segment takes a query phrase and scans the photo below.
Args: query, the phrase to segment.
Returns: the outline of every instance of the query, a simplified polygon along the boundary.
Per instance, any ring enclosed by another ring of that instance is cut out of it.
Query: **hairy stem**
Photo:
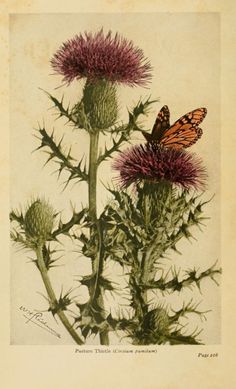
[[[96,195],[97,187],[97,178],[98,156],[98,150],[99,132],[95,131],[90,133],[90,139],[89,162],[89,213],[91,218],[94,223],[90,230],[91,235],[96,233],[98,237],[98,242],[99,240],[100,232],[97,228],[97,199]],[[94,287],[91,298],[94,299],[96,298],[96,294],[99,281],[99,275],[101,274],[103,267],[103,256],[100,255],[100,248],[92,262],[93,273],[96,274],[96,281]],[[109,345],[108,331],[104,331],[100,333],[100,341],[102,345]],[[101,304],[101,298],[100,300],[100,306]]]
[[[91,219],[92,218],[95,222],[97,218],[96,199],[97,176],[97,163],[98,147],[99,133],[98,131],[96,132],[91,132],[90,135],[90,140],[89,161],[89,211]]]
[[[56,313],[60,319],[64,326],[70,334],[76,343],[80,345],[84,344],[84,343],[75,330],[69,321],[63,310],[59,308],[59,304],[53,289],[51,283],[48,273],[48,271],[45,265],[42,252],[42,247],[43,246],[39,245],[36,250],[37,260],[38,267],[45,286],[49,299],[52,310],[58,307],[56,311]]]
[[[143,253],[141,264],[141,283],[145,285],[149,281],[150,275],[150,271],[152,267],[153,264],[151,260],[151,256],[153,248],[152,245],[149,247],[147,247]],[[146,185],[145,185],[143,189],[144,193],[143,200],[143,212],[144,222],[146,233],[148,232],[148,229],[150,221],[150,213],[149,215],[150,210],[148,209],[149,201],[149,196],[148,191],[149,193],[149,188],[148,184]],[[142,296],[143,300],[147,303],[147,292],[145,289],[142,294]]]

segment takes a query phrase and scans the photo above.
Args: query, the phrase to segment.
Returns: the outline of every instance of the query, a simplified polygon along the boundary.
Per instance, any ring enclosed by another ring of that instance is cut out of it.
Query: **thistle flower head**
[[[146,332],[151,331],[158,331],[159,333],[163,333],[168,332],[168,329],[170,325],[170,319],[165,309],[163,308],[158,308],[148,312],[144,318],[143,323],[143,327]]]
[[[52,231],[54,223],[54,211],[51,205],[43,199],[38,199],[32,203],[28,208],[25,215],[25,232],[28,240],[35,243],[40,242],[45,242],[49,237]]]
[[[120,173],[120,182],[123,187],[127,187],[131,184],[137,184],[143,181],[158,183],[159,182],[168,182],[186,189],[204,189],[206,177],[206,172],[200,159],[194,155],[182,149],[166,148],[154,142],[143,145],[137,145],[119,154],[112,167]]]
[[[150,72],[151,68],[150,64],[144,56],[143,51],[137,47],[133,45],[133,42],[121,37],[117,32],[113,38],[110,30],[105,36],[102,29],[95,34],[87,33],[78,35],[64,43],[54,55],[51,61],[51,65],[56,72],[64,76],[64,81],[69,83],[75,79],[87,78],[90,81],[101,79],[113,82],[122,83],[132,86],[137,85],[144,85],[150,80],[151,76]]]

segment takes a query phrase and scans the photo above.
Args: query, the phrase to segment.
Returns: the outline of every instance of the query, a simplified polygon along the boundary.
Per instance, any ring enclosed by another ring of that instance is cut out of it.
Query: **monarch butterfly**
[[[163,106],[158,114],[152,130],[152,133],[150,134],[144,131],[141,132],[145,138],[148,142],[156,142],[166,147],[171,147],[177,149],[186,148],[192,145],[201,137],[202,133],[202,129],[198,127],[205,117],[207,113],[207,108],[199,108],[192,111],[186,114],[179,119],[172,125],[170,126],[169,122],[170,114],[168,106]]]

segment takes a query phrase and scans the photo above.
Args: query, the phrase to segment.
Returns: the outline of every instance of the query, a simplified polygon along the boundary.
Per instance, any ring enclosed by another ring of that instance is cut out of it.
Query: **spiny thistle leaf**
[[[100,278],[99,282],[101,287],[105,290],[113,291],[115,289],[112,282],[111,281],[107,279],[102,276],[100,276]]]
[[[167,275],[155,280],[156,268],[157,261],[164,257],[167,250],[172,249],[177,250],[175,245],[182,238],[192,238],[191,227],[201,223],[204,203],[198,196],[192,196],[185,190],[177,190],[172,185],[158,185],[148,184],[144,187],[138,185],[135,193],[129,194],[126,190],[118,191],[108,188],[114,199],[105,208],[100,217],[101,225],[103,229],[103,241],[105,256],[118,262],[123,266],[130,265],[129,286],[131,297],[130,305],[135,311],[134,321],[137,325],[127,331],[133,340],[133,344],[164,344],[168,343],[175,344],[179,343],[188,344],[200,344],[195,334],[185,335],[178,331],[170,329],[164,333],[159,331],[147,333],[143,333],[142,323],[143,319],[147,315],[148,305],[144,297],[145,291],[149,289],[158,289],[163,292],[169,292],[180,291],[184,288],[194,285],[199,286],[201,280],[207,277],[212,277],[221,271],[213,268],[199,274],[192,270],[187,271],[181,280],[179,272],[172,268],[172,277],[167,279]],[[169,325],[177,323],[179,318],[188,313],[194,313],[204,317],[205,312],[200,312],[195,305],[188,304],[168,319]],[[147,279],[143,278],[145,264],[145,271],[148,275]]]
[[[137,105],[136,105],[132,111],[132,115],[135,120],[137,120],[138,116],[141,114],[146,115],[148,114],[150,105],[151,105],[156,102],[158,102],[158,100],[150,100],[150,96],[147,100],[144,101],[140,100]]]
[[[69,110],[69,106],[67,109],[63,106],[63,96],[60,102],[56,97],[55,97],[51,95],[51,94],[44,90],[40,88],[50,99],[53,103],[55,107],[59,112],[59,117],[65,117],[72,123],[76,126],[77,125],[77,121],[73,118],[72,112]]]
[[[176,291],[180,291],[184,288],[188,288],[195,285],[199,288],[200,288],[200,284],[202,280],[206,278],[211,278],[215,283],[216,281],[214,277],[218,274],[221,274],[221,269],[215,269],[215,263],[214,265],[205,271],[198,274],[197,276],[197,272],[195,269],[186,271],[187,278],[186,276],[180,281],[177,276],[168,281],[165,280],[165,277],[161,277],[156,281],[150,281],[150,282],[143,285],[142,286],[144,290],[153,289],[158,289],[162,291],[172,292]]]
[[[185,317],[187,313],[188,314],[192,313],[204,318],[205,320],[205,314],[209,312],[210,311],[200,311],[197,309],[200,304],[200,303],[193,302],[193,299],[191,299],[188,304],[184,303],[183,304],[182,308],[176,311],[172,310],[174,313],[174,314],[171,318],[171,322],[174,323],[178,322],[178,321],[180,317]]]
[[[66,311],[68,306],[71,305],[72,302],[69,296],[71,292],[72,291],[68,291],[63,297],[62,294],[60,296],[56,303],[54,302],[53,306],[48,309],[48,311],[51,311],[53,316],[59,312],[57,311]]]
[[[144,253],[149,251],[150,272],[155,262],[170,248],[176,250],[175,244],[183,237],[189,238],[193,236],[190,231],[190,227],[199,223],[202,217],[202,203],[196,203],[196,198],[190,197],[186,191],[177,191],[172,186],[158,185],[152,185],[149,187],[137,187],[137,197],[131,196],[125,191],[119,191],[108,189],[114,197],[115,201],[109,203],[105,209],[101,216],[106,230],[104,245],[107,251],[114,254],[114,259],[122,263],[122,257],[134,257],[130,252],[140,249]],[[119,254],[122,250],[124,255]],[[178,286],[176,282],[176,290]]]
[[[45,128],[39,128],[39,132],[41,136],[41,145],[37,148],[40,149],[46,147],[50,148],[49,157],[46,163],[52,159],[56,159],[56,161],[60,164],[59,173],[64,169],[70,172],[69,180],[76,178],[82,181],[88,181],[88,175],[85,165],[82,169],[82,160],[78,162],[77,166],[72,165],[70,161],[74,160],[69,153],[64,154],[61,147],[62,139],[60,141],[57,145],[54,140],[53,133],[50,135],[46,132]]]
[[[108,149],[105,145],[105,149],[102,154],[99,155],[98,160],[98,165],[100,164],[107,159],[112,157],[113,153],[119,151],[120,147],[121,146],[123,142],[128,140],[128,138],[127,134],[123,133],[122,133],[116,141],[114,137],[112,139],[112,146],[109,148]]]
[[[166,336],[166,342],[168,342],[172,345],[180,345],[184,344],[193,345],[200,345],[204,344],[200,341],[196,339],[196,336],[192,335],[187,336],[180,333],[180,331],[174,331],[176,332],[172,332],[167,338]]]
[[[104,325],[107,326],[107,324],[105,320],[104,319],[104,315],[103,310],[97,303],[97,299],[96,301],[94,300],[92,305],[90,301],[89,301],[85,304],[76,304],[80,310],[80,314],[79,316],[75,318],[75,324],[79,327],[81,328],[84,337],[87,337],[90,332],[91,332],[92,328],[104,329]]]
[[[52,237],[53,239],[57,237],[58,235],[63,234],[68,234],[71,228],[72,228],[76,225],[80,225],[88,211],[86,207],[79,212],[78,213],[74,212],[70,220],[69,221],[65,223],[59,222],[59,226],[57,230],[56,230],[52,233]]]
[[[22,212],[12,210],[10,213],[10,222],[16,221],[20,226],[24,226],[24,217]]]
[[[13,242],[17,243],[23,248],[29,248],[29,246],[27,242],[27,241],[22,234],[15,230],[14,230],[10,232],[10,237]]]
[[[98,158],[98,164],[99,164],[111,157],[113,153],[119,151],[122,144],[125,142],[129,141],[131,136],[134,131],[143,131],[139,128],[138,121],[137,123],[138,118],[141,114],[146,115],[148,111],[148,107],[152,104],[158,100],[152,100],[148,99],[143,102],[141,101],[134,107],[132,111],[128,111],[129,115],[129,120],[126,125],[118,126],[114,126],[109,132],[112,134],[117,134],[119,139],[112,138],[112,146],[108,149],[105,145],[105,149],[103,152]]]
[[[51,250],[49,246],[44,245],[42,249],[42,253],[45,265],[47,270],[48,270],[56,265],[53,264],[59,259],[52,259],[52,255],[56,253],[58,251],[54,250]],[[36,265],[38,266],[37,262],[36,260]]]

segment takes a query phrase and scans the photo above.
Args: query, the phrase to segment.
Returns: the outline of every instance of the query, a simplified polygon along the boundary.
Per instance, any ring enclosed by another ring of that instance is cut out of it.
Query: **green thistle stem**
[[[152,255],[153,248],[154,247],[150,246],[145,249],[143,253],[142,258],[140,265],[139,278],[139,284],[144,285],[148,284],[150,277],[151,277],[150,270],[152,266],[150,262],[150,259]],[[150,188],[148,183],[143,186],[142,192],[142,197],[143,219],[146,234],[148,234],[148,230],[150,221]],[[140,320],[142,320],[148,309],[147,298],[148,290],[141,287],[139,292],[136,297],[136,306],[137,314]]]
[[[47,269],[44,262],[42,251],[42,245],[38,245],[38,246],[35,251],[37,256],[37,262],[39,270],[49,298],[51,308],[53,309],[59,306],[58,302],[51,284],[50,278],[49,278]],[[62,309],[58,309],[56,313],[64,326],[70,334],[76,343],[80,345],[84,344],[73,327]]]
[[[88,187],[89,193],[89,213],[91,218],[94,223],[90,230],[90,234],[92,235],[97,225],[97,199],[96,195],[97,185],[97,172],[98,160],[97,162],[98,155],[98,151],[99,131],[90,132],[90,139],[89,162],[89,189]],[[99,274],[101,274],[103,267],[103,258],[100,254],[99,250],[95,257],[92,263],[93,274],[97,274],[96,275],[97,282],[95,284],[94,289],[96,289],[98,285],[99,279]],[[100,332],[100,341],[102,345],[109,345],[108,331]],[[96,299],[96,290],[94,290],[91,297]],[[100,307],[101,305],[101,298],[100,300]],[[97,232],[99,236],[99,231],[97,231]]]
[[[143,189],[143,209],[144,221],[146,232],[150,222],[150,212],[149,208],[152,197],[157,192],[159,192],[160,200],[164,200],[163,206],[159,210],[160,214],[159,216],[160,218],[167,205],[170,198],[172,192],[172,188],[170,184],[166,182],[156,184],[145,182]],[[156,247],[155,240],[154,243],[147,247],[143,255],[141,263],[141,282],[143,285],[147,285],[153,277],[155,272],[153,269],[154,260],[155,262],[157,259],[157,255],[154,259],[153,252]],[[146,288],[142,294],[143,301],[147,302],[147,294],[148,292]]]
[[[144,211],[144,219],[145,229],[147,233],[147,231],[149,222],[148,211],[148,202],[147,195],[144,195],[144,205],[143,203]]]
[[[142,272],[141,277],[141,281],[144,285],[145,284],[149,281],[150,275],[150,268],[152,265],[150,259],[153,248],[152,245],[151,247],[147,247],[143,255],[141,263],[141,268]],[[150,219],[149,209],[150,203],[150,196],[151,192],[150,191],[150,187],[153,188],[148,183],[144,183],[143,194],[143,212],[144,222],[146,233],[148,230]],[[143,296],[145,301],[146,301],[146,293],[145,291]]]
[[[145,286],[149,281],[149,280],[152,275],[150,271],[150,266],[151,268],[152,264],[150,260],[152,253],[153,247],[149,247],[151,248],[147,248],[143,256],[142,261],[142,282]]]
[[[90,140],[89,161],[89,213],[92,220],[96,221],[97,217],[96,200],[97,175],[97,161],[98,149],[99,133],[98,131],[96,132],[91,132],[90,135]]]
[[[148,247],[143,255],[141,263],[141,281],[144,285],[148,282],[149,278],[149,258],[150,250]],[[145,230],[147,231],[149,221],[148,212],[148,195],[146,194],[144,194],[143,204],[144,210],[144,218]],[[147,304],[147,291],[145,290],[142,294],[142,298]]]

